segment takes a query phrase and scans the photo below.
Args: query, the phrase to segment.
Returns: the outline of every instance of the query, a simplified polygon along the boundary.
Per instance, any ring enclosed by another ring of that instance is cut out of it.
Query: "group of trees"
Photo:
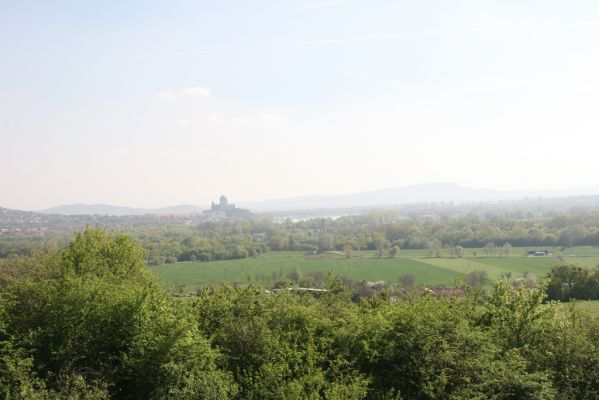
[[[379,212],[356,216],[348,216],[335,219],[322,218],[295,222],[288,220],[280,222],[259,218],[216,222],[201,222],[189,225],[172,222],[179,219],[142,219],[143,223],[123,228],[140,243],[147,252],[148,262],[153,265],[181,261],[205,261],[251,257],[267,251],[339,251],[348,254],[360,250],[372,250],[380,256],[392,256],[402,249],[426,249],[429,256],[441,256],[462,257],[465,248],[480,248],[480,255],[491,256],[506,256],[510,254],[513,246],[538,247],[585,245],[599,245],[599,212],[595,211],[565,213],[542,219],[519,219],[465,215],[439,219],[431,218],[403,218],[394,212]],[[16,255],[30,255],[35,250],[61,247],[72,233],[68,232],[29,236],[24,236],[23,232],[0,234],[0,258]]]
[[[572,299],[587,300],[599,300],[599,266],[592,269],[587,267],[574,264],[560,264],[553,267],[548,276],[549,282],[547,292],[550,299],[555,300],[568,301]]]
[[[374,213],[369,215],[341,217],[335,220],[319,219],[295,222],[288,221],[278,222],[257,219],[240,221],[210,222],[191,227],[156,227],[137,230],[132,233],[148,251],[150,264],[176,261],[230,259],[253,256],[266,251],[339,251],[349,255],[358,250],[373,250],[379,257],[396,255],[400,249],[426,249],[429,256],[463,257],[465,248],[481,248],[480,253],[486,256],[509,256],[512,252],[512,246],[527,246],[531,247],[552,246],[599,245],[599,214],[561,214],[547,220],[486,219],[478,216],[463,216],[445,220],[419,219],[402,219],[395,215]]]
[[[249,233],[245,233],[225,224],[213,224],[223,229],[209,229],[205,226],[194,229],[186,227],[159,227],[132,232],[135,238],[147,252],[149,265],[157,265],[182,261],[206,261],[244,258],[257,255],[268,250],[268,245],[258,240]]]
[[[148,272],[143,250],[128,236],[110,235],[100,230],[88,230],[79,234],[66,250],[37,255],[33,258],[10,259],[0,264],[0,397],[7,399],[161,399],[230,398],[235,392],[231,376],[217,367],[218,353],[201,331],[188,306],[173,299]]]
[[[383,291],[358,301],[339,278],[327,277],[326,291],[315,294],[269,293],[255,287],[204,287],[195,298],[178,299],[170,296],[145,268],[144,252],[130,237],[90,229],[78,235],[65,250],[47,252],[30,257],[8,259],[0,264],[0,397],[8,399],[286,399],[565,399],[599,399],[599,323],[586,315],[554,304],[543,304],[543,288],[514,288],[506,281],[499,281],[490,292],[471,290],[463,297],[438,297],[418,292],[395,298]]]

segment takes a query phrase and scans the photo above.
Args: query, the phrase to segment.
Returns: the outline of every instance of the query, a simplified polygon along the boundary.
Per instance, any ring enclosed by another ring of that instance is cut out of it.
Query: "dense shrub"
[[[20,264],[17,268],[5,268],[2,281],[0,349],[6,368],[0,368],[0,393],[4,392],[6,398],[93,398],[142,399],[229,398],[235,388],[228,376],[217,369],[215,362],[217,354],[206,339],[202,337],[186,307],[166,294],[146,270],[143,253],[130,238],[120,235],[109,235],[100,230],[88,230],[79,234],[66,251]]]
[[[315,293],[267,292],[257,287],[206,287],[194,298],[172,298],[145,268],[144,254],[131,239],[99,230],[85,230],[63,251],[4,261],[0,266],[0,397],[8,399],[421,399],[566,399],[599,399],[599,322],[584,313],[546,301],[544,288],[514,288],[506,281],[498,281],[493,288],[468,288],[464,297],[436,298],[432,294],[413,291],[403,297],[383,291],[368,297],[355,296],[340,280],[330,276],[324,286],[328,291]],[[590,275],[575,270],[579,277]]]

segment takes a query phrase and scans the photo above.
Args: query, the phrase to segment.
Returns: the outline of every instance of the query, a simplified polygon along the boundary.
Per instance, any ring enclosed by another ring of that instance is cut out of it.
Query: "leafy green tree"
[[[453,248],[453,252],[457,258],[462,258],[464,254],[464,249],[463,247],[458,245]]]
[[[542,303],[546,296],[543,287],[530,290],[521,284],[515,291],[507,280],[500,280],[495,284],[493,292],[488,301],[482,318],[485,324],[493,329],[496,337],[500,340],[505,342],[505,346],[509,348],[519,348],[527,344],[531,344],[543,339],[543,330],[548,317],[555,311],[550,307],[545,307]]]
[[[389,243],[386,239],[384,234],[382,233],[378,233],[373,237],[372,242],[373,245],[377,251],[377,257],[382,258],[389,244]]]
[[[112,235],[98,229],[88,229],[77,237],[65,252],[27,261],[27,268],[18,275],[5,276],[2,294],[4,336],[16,353],[24,356],[19,360],[6,360],[13,371],[19,371],[19,377],[29,376],[28,383],[21,385],[21,392],[39,392],[44,398],[95,399],[105,398],[126,399],[206,398],[225,399],[235,392],[235,386],[226,374],[216,368],[216,353],[202,336],[185,305],[171,297],[146,270],[143,251],[128,238],[118,234]]]
[[[484,247],[484,251],[487,256],[495,256],[497,252],[497,245],[493,242],[488,242]]]
[[[427,243],[426,247],[427,251],[427,255],[430,257],[434,256],[437,257],[441,257],[441,254],[443,246],[441,242],[438,240],[432,240]]]
[[[345,331],[338,328],[346,323],[342,317],[348,317],[347,312],[327,307],[310,297],[298,296],[285,292],[269,296],[254,288],[246,288],[237,290],[208,288],[196,304],[199,326],[213,338],[214,342],[223,352],[224,368],[232,373],[240,387],[239,398],[248,399],[303,399],[307,398],[346,399],[364,399],[367,389],[367,380],[348,364],[347,353],[342,349]]]
[[[370,398],[384,398],[388,395],[411,399],[436,399],[440,398],[457,399],[489,398],[500,399],[554,399],[554,391],[546,373],[528,372],[526,361],[516,352],[504,353],[501,348],[495,345],[491,335],[477,328],[474,305],[467,300],[438,299],[428,296],[416,300],[395,305],[389,302],[379,303],[374,310],[370,304],[364,314],[364,329],[360,333],[356,353],[363,372],[372,379]]]
[[[353,250],[352,246],[349,244],[347,244],[343,246],[343,251],[347,258],[352,258]]]
[[[294,284],[298,284],[301,280],[303,278],[303,274],[302,273],[298,268],[295,268],[291,270],[287,276]]]
[[[333,235],[327,233],[323,233],[325,234],[320,235],[319,242],[319,249],[322,251],[326,251],[333,250],[334,246],[334,239]]]
[[[483,270],[475,270],[469,272],[466,277],[466,282],[469,286],[474,287],[479,287],[485,285],[488,281],[488,275],[487,271]]]
[[[133,276],[144,275],[146,267],[145,253],[130,237],[122,234],[111,235],[99,228],[94,229],[88,228],[83,232],[76,235],[63,257],[63,264],[67,274],[71,273],[77,276],[94,276],[104,278],[128,279]]]
[[[502,252],[504,256],[505,257],[509,257],[512,251],[512,247],[510,243],[508,242],[506,242],[502,247]]]
[[[411,289],[414,285],[415,281],[415,277],[413,273],[408,273],[399,277],[398,282],[402,287],[406,289]]]
[[[587,299],[591,298],[599,282],[592,278],[596,277],[590,274],[588,269],[579,265],[569,264],[560,264],[553,267],[548,274],[549,283],[547,287],[549,299],[568,301],[571,299]]]

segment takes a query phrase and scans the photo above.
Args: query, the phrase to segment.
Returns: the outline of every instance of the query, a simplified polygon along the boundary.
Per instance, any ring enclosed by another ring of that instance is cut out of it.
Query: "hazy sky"
[[[39,209],[59,204],[80,202],[152,207],[183,203],[206,204],[225,192],[233,202],[313,194],[333,194],[440,181],[501,189],[574,187],[599,184],[599,0],[401,1],[397,0],[147,1],[48,1],[0,0],[0,207]]]

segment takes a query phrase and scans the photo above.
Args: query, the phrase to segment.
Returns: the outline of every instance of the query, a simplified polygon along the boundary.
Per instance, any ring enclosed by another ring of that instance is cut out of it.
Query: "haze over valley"
[[[256,202],[239,202],[239,206],[258,212],[308,210],[309,209],[336,209],[355,208],[390,207],[399,205],[425,203],[479,203],[542,198],[546,199],[570,197],[599,195],[599,185],[592,187],[546,190],[503,191],[488,189],[476,189],[449,183],[437,183],[385,189],[360,193],[355,193],[331,196],[306,196],[294,198],[267,200]],[[197,213],[209,208],[209,205],[176,205],[153,209],[147,209],[101,204],[73,204],[58,206],[38,211],[42,213],[72,215],[82,214],[93,215],[127,215]]]
[[[598,400],[599,390],[599,0],[447,0],[59,1],[0,0],[0,400]]]

